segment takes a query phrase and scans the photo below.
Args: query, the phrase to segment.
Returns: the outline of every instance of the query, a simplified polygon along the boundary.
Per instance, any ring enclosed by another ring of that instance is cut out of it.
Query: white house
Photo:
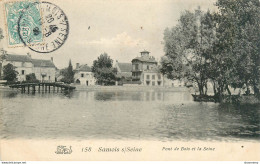
[[[91,72],[91,68],[86,64],[82,65],[79,65],[79,63],[76,64],[76,69],[74,70],[75,74],[74,77],[76,85],[77,84],[84,85],[88,86],[97,84],[96,83],[96,80],[94,76],[93,72]]]
[[[41,81],[44,81],[55,82],[56,70],[56,68],[53,62],[53,59],[49,60],[36,59],[32,59],[32,61],[34,68],[33,66],[33,71],[35,74],[37,79]]]
[[[146,51],[143,51],[139,53],[141,53],[141,57],[137,57],[132,60],[132,80],[135,82],[139,82],[139,84],[146,86],[164,86],[164,78],[162,74],[161,74],[158,66],[158,62],[156,61],[154,57],[149,55],[150,52]]]
[[[10,54],[6,54],[2,63],[2,65],[3,67],[9,63],[16,67],[15,69],[18,73],[17,79],[19,80],[17,81],[25,81],[26,79],[26,75],[33,73],[33,66],[31,56],[29,54],[25,55],[18,55]]]
[[[2,62],[2,66],[3,67],[9,63],[15,66],[15,70],[18,72],[17,79],[19,81],[25,81],[26,79],[26,75],[33,73],[35,74],[37,79],[41,81],[55,81],[55,76],[56,68],[52,60],[32,59],[30,54],[29,53],[26,55],[22,55],[8,54],[9,53],[5,54],[4,59]],[[3,70],[1,67],[1,76],[3,72]]]

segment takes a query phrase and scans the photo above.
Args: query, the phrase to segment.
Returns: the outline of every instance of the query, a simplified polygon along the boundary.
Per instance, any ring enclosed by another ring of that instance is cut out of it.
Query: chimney
[[[79,67],[79,63],[76,63],[76,69],[80,68]]]
[[[53,57],[51,57],[51,60],[53,64]]]
[[[29,53],[27,53],[27,55],[30,59],[31,58],[31,54]]]

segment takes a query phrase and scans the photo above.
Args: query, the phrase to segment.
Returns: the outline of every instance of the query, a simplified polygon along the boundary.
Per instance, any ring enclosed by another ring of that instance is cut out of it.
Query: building
[[[6,53],[2,62],[2,66],[4,66],[8,64],[9,63],[16,67],[15,69],[18,73],[17,78],[18,81],[25,81],[26,79],[26,75],[34,73],[35,74],[37,79],[41,81],[55,82],[55,76],[56,68],[53,62],[53,59],[49,60],[36,59],[32,59],[30,54],[29,53],[26,55],[22,55],[10,54]],[[2,76],[2,71],[1,74]]]
[[[159,71],[158,67],[156,68],[154,68],[150,70],[147,70],[143,72],[143,76],[141,81],[143,85],[148,86],[163,86],[164,84],[164,77]]]
[[[117,69],[117,76],[120,80],[119,82],[123,83],[121,84],[131,82],[132,78],[132,64],[130,63],[119,63],[117,60],[116,63],[114,67]]]
[[[174,80],[168,79],[165,75],[164,80],[164,86],[169,87],[184,87],[185,85],[184,80]]]
[[[89,85],[94,85],[96,84],[96,80],[94,76],[94,74],[91,70],[91,69],[87,64],[81,65],[80,66],[78,62],[76,65],[76,69],[74,70],[75,74],[74,77],[76,85],[77,84],[91,86]]]
[[[32,59],[33,67],[33,72],[34,72],[37,79],[41,81],[46,81],[53,82],[55,81],[56,73],[56,68],[53,62],[53,58],[51,58],[51,60],[34,59]]]
[[[164,77],[160,72],[159,68],[158,63],[153,56],[149,56],[150,52],[146,51],[143,51],[139,53],[141,53],[141,57],[137,57],[132,60],[132,80],[136,82],[140,82],[141,85],[148,86],[163,86],[164,84]]]

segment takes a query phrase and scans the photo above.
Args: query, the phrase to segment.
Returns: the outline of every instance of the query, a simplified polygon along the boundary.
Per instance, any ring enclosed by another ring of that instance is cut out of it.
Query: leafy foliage
[[[34,73],[32,73],[27,75],[26,76],[26,82],[39,82],[39,79],[38,81]]]
[[[162,72],[172,79],[186,79],[196,84],[199,88],[200,94],[207,94],[207,83],[212,81],[214,88],[214,93],[221,98],[227,90],[230,95],[229,87],[238,88],[246,88],[249,95],[251,86],[255,94],[259,94],[260,78],[260,4],[259,0],[218,0],[216,4],[219,10],[217,13],[203,12],[199,9],[192,12],[187,11],[182,14],[177,25],[171,29],[166,29],[164,33],[165,49],[165,55],[162,59]]]
[[[116,74],[117,70],[114,68],[113,67],[113,60],[111,59],[110,58],[107,53],[102,53],[98,58],[98,59],[93,61],[92,72],[94,73],[94,77],[97,79],[97,83],[101,85],[114,85],[116,80]]]
[[[215,23],[213,18],[209,11],[204,14],[200,9],[196,9],[194,13],[187,11],[181,15],[178,25],[174,27],[170,30],[166,28],[164,35],[165,45],[165,49],[166,55],[162,59],[162,73],[167,74],[168,77],[172,79],[182,79],[184,78],[193,83],[196,83],[198,87],[201,94],[207,94],[207,86],[208,76],[207,78],[209,64],[208,61],[211,54],[212,54],[214,42],[216,38],[214,30],[215,26]]]
[[[253,86],[254,93],[259,94],[260,72],[259,73],[260,55],[260,4],[259,0],[235,0],[237,1],[229,0],[220,0],[216,3],[220,11],[218,22],[219,26],[217,30],[218,34],[219,41],[217,45],[219,48],[217,52],[222,57],[228,58],[233,64],[228,63],[229,67],[228,74],[226,75],[227,79],[227,83],[231,85],[236,88],[241,88],[246,87],[248,95],[250,92],[250,86]]]
[[[61,73],[63,76],[64,77],[60,80],[63,82],[69,84],[74,82],[74,76],[73,67],[71,63],[71,59],[69,62],[69,66],[61,71]]]
[[[12,82],[16,81],[18,72],[16,71],[14,66],[11,64],[9,63],[3,67],[3,79],[6,80],[8,81],[6,82]]]

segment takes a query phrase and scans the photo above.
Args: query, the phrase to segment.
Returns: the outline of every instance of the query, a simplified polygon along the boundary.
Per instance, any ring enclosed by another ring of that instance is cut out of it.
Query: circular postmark
[[[60,48],[65,42],[68,36],[69,32],[69,25],[67,17],[63,11],[56,5],[49,2],[34,2],[27,7],[23,9],[23,11],[18,20],[18,34],[23,44],[33,51],[40,53],[49,53],[54,51]]]

